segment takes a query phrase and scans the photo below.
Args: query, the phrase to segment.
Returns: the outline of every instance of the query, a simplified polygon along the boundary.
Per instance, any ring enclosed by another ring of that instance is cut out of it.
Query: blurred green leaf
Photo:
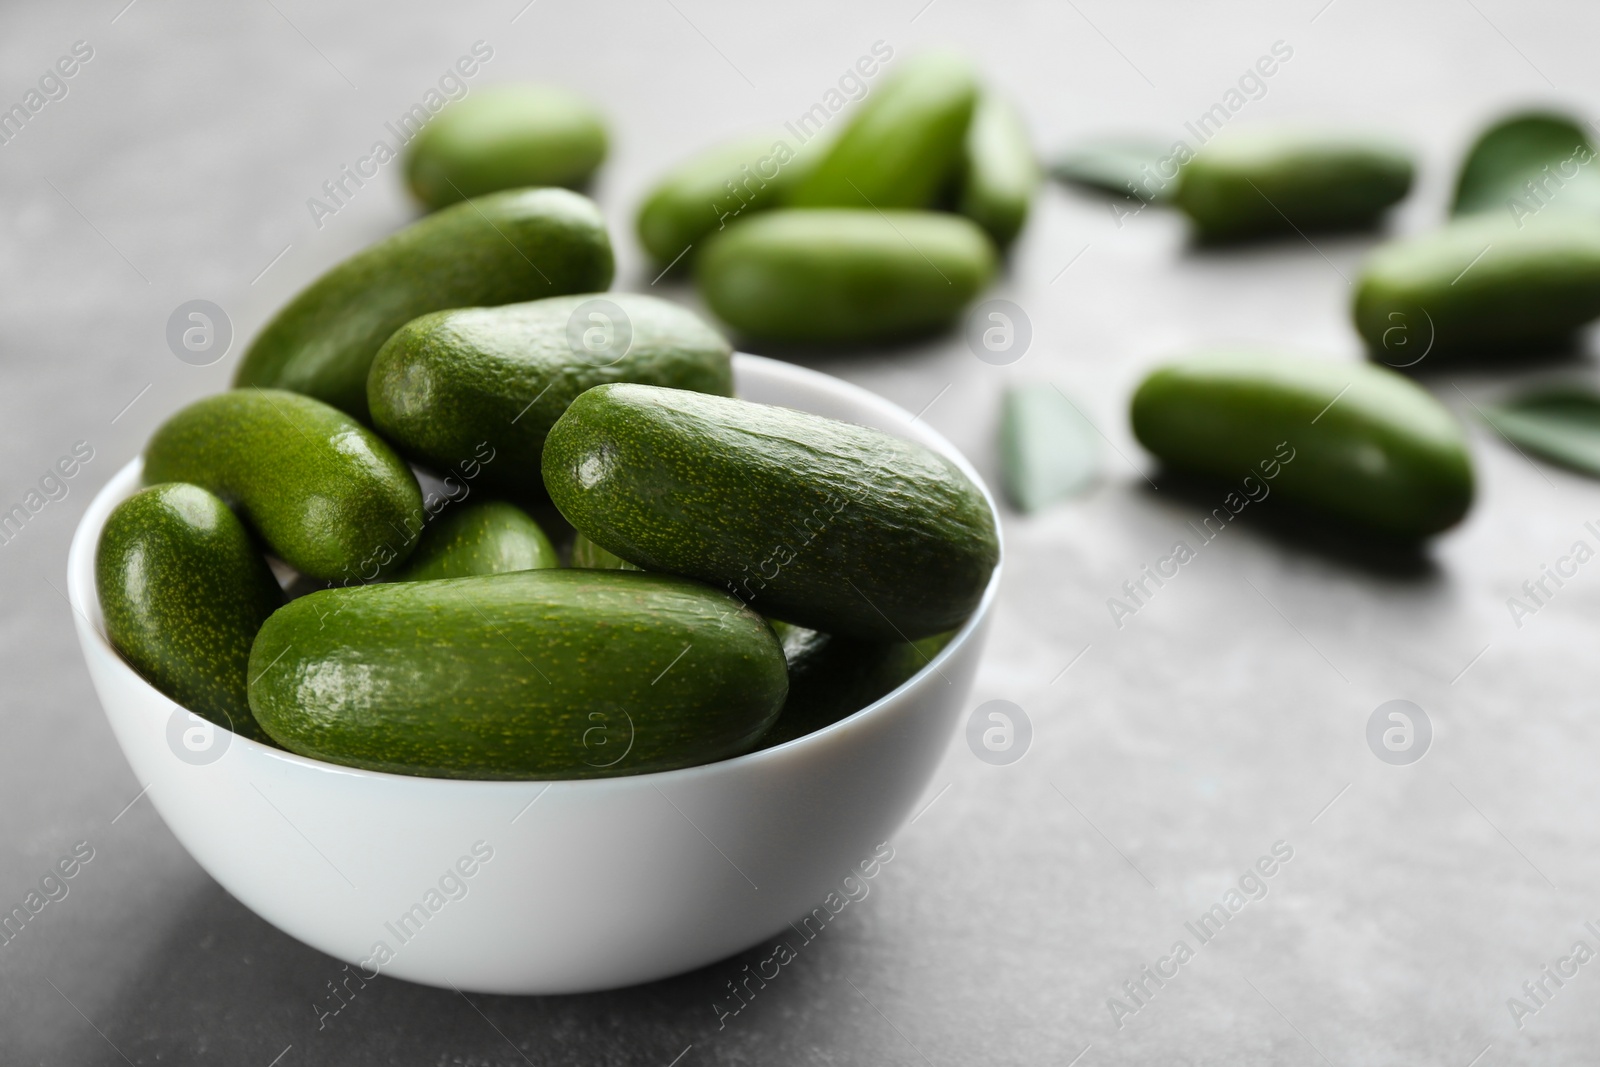
[[[1529,112],[1508,117],[1485,131],[1468,152],[1457,181],[1452,213],[1458,215],[1504,210],[1519,221],[1549,206],[1600,213],[1600,168],[1588,130],[1575,118],[1552,112]]]
[[[1048,171],[1058,180],[1148,202],[1161,202],[1170,199],[1176,184],[1175,179],[1163,179],[1157,166],[1171,155],[1171,148],[1152,140],[1132,138],[1106,138],[1081,143],[1058,156]]]
[[[1506,403],[1485,408],[1484,417],[1496,431],[1519,448],[1591,476],[1600,477],[1600,394],[1580,385],[1542,388],[1522,395]]]
[[[1077,495],[1093,484],[1099,470],[1099,434],[1069,399],[1050,383],[1015,386],[1004,395],[1000,432],[1000,446],[1003,484],[1009,500],[1022,512],[1034,512],[1056,502]]]

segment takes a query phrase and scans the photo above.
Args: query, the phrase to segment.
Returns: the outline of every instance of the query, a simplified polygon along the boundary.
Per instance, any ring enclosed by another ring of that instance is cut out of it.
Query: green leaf
[[[1585,474],[1600,477],[1600,395],[1586,387],[1573,385],[1542,388],[1522,395],[1504,404],[1489,407],[1482,413],[1492,427],[1515,446]]]
[[[1171,156],[1170,148],[1152,140],[1133,138],[1104,138],[1084,142],[1060,155],[1049,169],[1052,176],[1061,181],[1148,202],[1162,202],[1170,199],[1176,183],[1174,178],[1163,178],[1158,167]]]
[[[1093,484],[1098,472],[1100,453],[1098,432],[1069,399],[1049,383],[1012,387],[1004,394],[1000,430],[1002,478],[1007,497],[1022,512],[1034,512],[1056,502],[1077,495]]]
[[[1509,117],[1485,130],[1468,153],[1458,177],[1452,212],[1457,215],[1506,210],[1517,222],[1550,206],[1600,213],[1600,168],[1589,133],[1577,119],[1554,112],[1528,112]]]

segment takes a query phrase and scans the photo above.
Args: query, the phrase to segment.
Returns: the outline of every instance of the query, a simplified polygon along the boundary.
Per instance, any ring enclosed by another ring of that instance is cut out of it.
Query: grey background
[[[0,103],[12,102],[77,39],[96,55],[0,158],[0,507],[10,507],[78,439],[92,443],[95,459],[0,554],[0,904],[9,909],[78,840],[96,856],[0,956],[0,1059],[7,1063],[427,1064],[951,1064],[1592,1064],[1600,1024],[1600,963],[1589,964],[1519,1031],[1505,1002],[1600,919],[1600,804],[1592,674],[1600,628],[1600,563],[1591,563],[1519,630],[1504,602],[1600,519],[1596,485],[1524,459],[1486,435],[1470,411],[1518,376],[1441,368],[1424,380],[1470,423],[1482,490],[1473,515],[1415,561],[1362,557],[1330,537],[1244,516],[1118,630],[1104,603],[1218,500],[1158,478],[1125,429],[1126,394],[1153,360],[1213,344],[1250,343],[1356,359],[1347,287],[1372,238],[1317,239],[1229,253],[1194,253],[1179,220],[1152,210],[1119,225],[1104,202],[1048,187],[995,295],[1017,301],[1033,320],[1033,349],[1008,368],[975,360],[957,335],[905,348],[803,358],[921,412],[993,475],[997,395],[1008,382],[1055,381],[1109,437],[1103,481],[1086,497],[1033,519],[1007,516],[1008,570],[988,656],[969,704],[1011,699],[1032,718],[1032,750],[1010,767],[980,763],[957,735],[919,816],[870,890],[720,1032],[712,1003],[762,950],[671,981],[592,997],[465,998],[381,978],[318,1029],[315,1003],[340,967],[246,913],[186,856],[139,793],[91,693],[61,593],[67,544],[84,504],[172,409],[226,385],[239,351],[274,308],[323,269],[412,217],[392,164],[319,230],[304,203],[479,38],[496,51],[474,83],[542,79],[585,91],[611,114],[616,147],[594,192],[611,218],[623,290],[651,287],[630,231],[632,209],[656,173],[706,142],[803,112],[879,38],[901,57],[927,45],[957,44],[1022,105],[1045,152],[1083,133],[1132,129],[1175,137],[1279,39],[1295,53],[1234,122],[1289,118],[1385,128],[1418,146],[1422,183],[1392,223],[1405,232],[1434,224],[1462,145],[1493,112],[1528,100],[1596,104],[1599,9],[1470,0],[1201,4],[846,2],[761,6],[690,0],[581,5],[565,0],[417,5],[97,0],[96,4],[8,4],[0,15]],[[1169,946],[1278,840],[1295,852],[1252,903],[1119,1031],[1106,999]],[[217,301],[233,318],[235,351],[212,368],[182,364],[163,342],[171,309],[196,297]],[[1392,698],[1412,699],[1432,717],[1433,749],[1415,766],[1385,765],[1365,745],[1367,716]],[[1588,358],[1523,374],[1591,375]]]

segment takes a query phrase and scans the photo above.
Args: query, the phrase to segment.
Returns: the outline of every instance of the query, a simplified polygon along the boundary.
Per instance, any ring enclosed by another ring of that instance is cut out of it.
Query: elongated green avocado
[[[1221,241],[1277,234],[1292,236],[1298,231],[1368,228],[1409,191],[1415,170],[1408,152],[1380,138],[1268,128],[1230,130],[1205,145],[1180,171],[1174,202],[1194,221],[1202,241]]]
[[[1019,234],[1027,218],[1032,196],[1039,179],[1039,168],[1022,115],[1008,100],[987,93],[980,101],[964,140],[958,211],[981,226],[1000,249],[1006,248]]]
[[[406,324],[383,346],[373,363],[368,388],[372,422],[384,436],[416,461],[442,471],[461,465],[487,442],[496,458],[482,466],[481,483],[511,494],[542,496],[540,462],[546,434],[573,399],[587,388],[608,382],[633,381],[729,395],[732,391],[731,346],[716,330],[681,305],[639,294],[602,293],[567,296],[493,308],[468,308],[433,313]]]
[[[503,501],[488,501],[452,507],[427,525],[405,567],[393,577],[399,581],[421,581],[559,567],[559,557],[547,536],[534,519],[517,506]]]
[[[299,294],[270,321],[245,352],[235,378],[235,385],[280,388],[308,394],[367,422],[367,376],[374,354],[396,329],[417,316],[445,308],[494,305],[608,288],[613,276],[612,250],[598,206],[579,194],[555,188],[513,190],[481,197],[440,211],[367,248],[329,270]]]
[[[341,411],[306,396],[281,390],[239,389],[203,398],[174,414],[155,432],[145,450],[143,476],[147,483],[182,481],[200,485],[236,508],[273,553],[308,576],[320,580],[362,581],[393,571],[410,553],[423,522],[422,495],[412,471],[383,440]]]
[[[748,750],[781,709],[787,688],[784,653],[766,621],[724,593],[680,577],[610,571],[539,570],[487,576],[323,590],[292,602],[272,616],[256,638],[251,657],[250,704],[270,736],[291,751],[336,763],[403,774],[476,779],[588,778],[658,771],[726,758]]]
[[[547,186],[579,187],[588,181],[605,157],[608,141],[603,117],[587,100],[567,90],[551,86],[516,84],[491,87],[451,104],[425,126],[407,148],[406,179],[413,193],[430,211],[469,198],[520,187]]]
[[[544,478],[554,503],[574,526],[599,546],[648,570],[684,574],[726,588],[768,616],[825,632],[881,640],[911,640],[959,625],[979,602],[1000,555],[992,512],[979,489],[951,462],[932,450],[882,432],[794,410],[678,390],[622,384],[596,387],[579,397],[550,433],[544,456]]]
[[[819,156],[813,144],[801,147],[788,135],[775,132],[745,137],[708,149],[667,172],[642,203],[635,223],[639,240],[659,268],[681,261],[699,241],[757,212],[781,206],[793,188]]]
[[[1531,350],[1564,348],[1575,331],[1600,315],[1600,218],[1573,211],[1549,211],[1518,224],[1497,212],[1462,217],[1436,230],[1380,247],[1367,261],[1357,282],[1353,308],[1354,321],[1373,358],[1394,366],[1409,366],[1427,358],[1436,362],[1464,355],[1514,355]]]
[[[1221,503],[1232,513],[1243,509],[1245,500],[1276,494],[1299,505],[1396,538],[1417,539],[1445,530],[1463,518],[1473,498],[1474,472],[1461,426],[1450,412],[1422,388],[1396,372],[1369,364],[1246,353],[1197,357],[1158,368],[1141,383],[1132,400],[1132,429],[1141,443],[1171,467],[1236,482],[1240,488]]]
[[[247,699],[247,666],[252,642],[261,625],[284,601],[284,595],[252,536],[222,500],[196,485],[169,483],[144,488],[117,506],[106,521],[96,551],[96,586],[108,638],[127,661],[156,688],[183,707],[238,734],[260,741],[265,737],[252,716]]]
[[[908,60],[865,98],[839,137],[789,194],[791,207],[843,207],[872,209],[929,208],[960,170],[964,139],[979,95],[975,69],[966,59],[947,53],[928,53]]]
[[[929,211],[781,210],[757,215],[714,236],[695,264],[700,293],[715,314],[744,336],[782,342],[851,343],[905,338],[947,328],[995,274],[997,259],[993,244],[978,226],[961,216]]]

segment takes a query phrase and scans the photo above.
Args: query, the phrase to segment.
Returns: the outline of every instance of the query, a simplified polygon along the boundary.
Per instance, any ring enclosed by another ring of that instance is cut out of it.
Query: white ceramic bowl
[[[79,525],[68,560],[70,597],[89,673],[125,756],[164,821],[199,864],[247,907],[288,934],[345,962],[421,983],[492,993],[546,994],[588,991],[644,982],[693,969],[752,946],[813,909],[899,828],[927,787],[970,689],[1000,578],[998,566],[977,612],[933,662],[891,694],[831,727],[778,746],[714,764],[640,776],[548,783],[439,780],[350,769],[292,755],[204,726],[144,681],[108,645],[95,589],[92,558],[107,514],[139,486],[140,463],[135,459],[98,494]],[[950,457],[981,488],[979,475],[941,436],[885,400],[835,378],[785,363],[739,354],[734,365],[738,395],[879,428],[924,443]]]

